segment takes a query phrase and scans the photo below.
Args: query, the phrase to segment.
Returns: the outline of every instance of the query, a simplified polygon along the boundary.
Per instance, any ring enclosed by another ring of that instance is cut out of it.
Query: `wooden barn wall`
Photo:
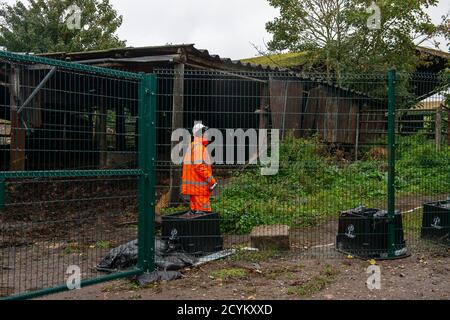
[[[314,134],[318,134],[324,142],[332,144],[347,144],[351,145],[356,143],[357,129],[357,121],[359,109],[359,102],[350,96],[346,97],[341,95],[337,90],[329,88],[323,86],[319,86],[310,90],[303,115],[302,127],[303,127],[304,136],[310,136]]]
[[[301,81],[283,80],[277,80],[271,79],[269,82],[271,115],[272,121],[272,129],[279,129],[281,137],[285,137],[289,133],[293,134],[296,138],[302,137],[302,129],[303,102],[304,85]]]
[[[118,117],[113,125],[116,132],[121,134],[114,137],[116,144],[112,152],[134,151],[135,147],[125,143],[125,115],[122,109],[130,119],[137,115],[137,105],[128,99],[137,96],[137,86],[118,80],[74,73],[60,70],[56,72],[49,81],[22,113],[22,118],[30,129],[27,133],[25,142],[26,154],[26,169],[33,170],[79,168],[97,168],[99,152],[94,152],[100,149],[95,134],[94,120],[96,114],[103,113],[105,118],[108,111],[115,112]],[[38,84],[47,75],[48,70],[38,70],[33,72],[28,70],[20,73],[20,88],[22,101],[27,98]],[[1,117],[10,120],[11,108],[9,101],[10,90],[6,87],[2,87],[1,93],[2,104]],[[6,159],[10,150],[2,147],[2,159]],[[135,131],[127,134],[134,135]]]
[[[387,130],[387,105],[382,102],[376,103],[378,102],[365,102],[361,108],[360,117],[360,135],[359,142],[361,145],[366,144],[371,144],[384,137],[386,138]]]
[[[252,128],[259,129],[259,116],[256,112],[260,106],[260,83],[253,81],[217,74],[198,74],[186,72],[184,83],[183,114],[183,128],[191,131],[195,121],[201,121],[210,128],[220,129],[225,134],[226,129],[236,129],[240,128],[246,130]],[[163,75],[158,77],[158,89],[157,118],[158,123],[157,138],[158,160],[161,166],[170,161],[173,106],[173,75]]]
[[[26,122],[35,130],[26,139],[27,150],[36,150],[27,154],[27,169],[46,169],[65,159],[64,167],[69,168],[81,163],[86,167],[95,167],[98,163],[98,154],[91,152],[99,148],[98,141],[95,137],[95,125],[93,121],[96,112],[111,110],[119,113],[122,108],[131,116],[137,116],[136,106],[127,99],[137,95],[137,88],[114,81],[89,76],[58,71],[33,102],[32,106],[25,113]],[[381,103],[365,102],[353,96],[345,96],[337,89],[325,86],[311,87],[310,83],[280,79],[270,79],[268,86],[270,107],[270,117],[272,128],[282,129],[282,137],[292,131],[295,137],[306,137],[318,133],[326,143],[355,145],[359,116],[359,126],[360,144],[370,143],[385,134],[387,125],[385,111],[386,106]],[[245,130],[260,127],[260,115],[255,111],[260,110],[264,83],[215,73],[198,73],[187,71],[185,75],[183,105],[183,127],[190,130],[195,120],[201,121],[209,127],[223,130],[241,128]],[[173,91],[173,74],[169,73],[158,77],[157,124],[157,142],[158,160],[162,162],[170,161],[172,125]],[[40,70],[23,77],[24,96],[28,96],[49,70]],[[9,90],[3,86],[0,91],[0,117],[9,120],[10,116]],[[130,151],[124,142],[117,139],[116,151]],[[10,151],[2,148],[2,159],[7,159]],[[123,130],[122,124],[116,123],[116,129]],[[136,137],[134,149],[138,142]],[[118,99],[119,95],[126,99]]]

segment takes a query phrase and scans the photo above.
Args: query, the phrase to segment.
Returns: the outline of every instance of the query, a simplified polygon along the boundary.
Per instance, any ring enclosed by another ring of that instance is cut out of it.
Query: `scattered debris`
[[[179,250],[169,241],[164,241],[160,239],[156,239],[155,246],[156,246],[155,259],[155,263],[157,271],[139,276],[136,279],[140,286],[144,286],[154,282],[163,281],[169,281],[179,279],[184,275],[180,271],[193,266],[195,267],[233,255],[236,250],[226,250],[198,258],[185,253]],[[97,266],[97,270],[101,272],[114,272],[127,269],[136,266],[138,259],[138,241],[135,240],[111,250],[108,254]]]

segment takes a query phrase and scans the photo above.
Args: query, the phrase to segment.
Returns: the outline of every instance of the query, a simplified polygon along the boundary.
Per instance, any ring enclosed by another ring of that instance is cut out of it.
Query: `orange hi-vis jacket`
[[[209,154],[206,148],[208,142],[202,138],[198,138],[196,137],[190,146],[184,158],[183,165],[181,194],[185,195],[204,196],[210,196],[211,194],[210,187],[216,183],[216,180],[213,176],[213,172]]]

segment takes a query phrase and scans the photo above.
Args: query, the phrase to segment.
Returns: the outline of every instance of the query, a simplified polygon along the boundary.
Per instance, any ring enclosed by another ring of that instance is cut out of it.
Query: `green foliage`
[[[442,146],[440,150],[437,150],[436,146],[433,142],[428,140],[425,134],[420,134],[415,136],[404,138],[399,141],[397,155],[398,159],[396,168],[398,177],[397,182],[397,190],[402,193],[416,193],[430,195],[438,193],[450,192],[450,148],[446,146]]]
[[[244,269],[238,268],[235,268],[231,269],[223,269],[214,271],[211,273],[211,277],[215,279],[219,279],[224,281],[240,279],[246,278],[248,275],[247,271]]]
[[[2,3],[0,9],[0,46],[6,47],[8,51],[41,53],[52,52],[73,52],[125,47],[125,41],[121,41],[115,33],[122,24],[122,16],[118,15],[108,0],[30,0],[28,6],[19,1],[12,5]],[[81,30],[70,30],[67,25],[68,8],[75,3],[81,10]]]
[[[432,38],[437,35],[445,34],[445,20],[442,25],[434,25],[429,16],[423,8],[437,5],[438,0],[395,0],[375,1],[381,11],[381,28],[374,30],[369,29],[367,25],[368,18],[371,14],[366,11],[371,2],[366,0],[340,0],[336,1],[308,0],[301,1],[291,0],[268,0],[271,5],[279,10],[280,15],[266,24],[267,31],[273,35],[273,39],[269,43],[269,51],[281,51],[288,50],[292,52],[308,51],[306,69],[338,75],[348,72],[378,72],[393,67],[400,71],[413,71],[417,63],[414,40],[420,37],[427,37]]]
[[[238,173],[234,176],[218,198],[213,200],[213,209],[222,214],[222,232],[248,234],[254,226],[263,225],[285,224],[293,227],[303,227],[312,226],[320,221],[339,212],[363,204],[367,206],[384,206],[387,196],[387,161],[371,159],[370,156],[364,156],[363,160],[355,162],[341,162],[325,156],[318,139],[297,139],[289,138],[283,142],[280,151],[280,172],[274,176],[261,176],[257,168]],[[434,143],[422,135],[399,138],[397,161],[397,185],[398,195],[418,194],[427,195],[450,192],[450,150],[444,146],[439,152]]]
[[[109,241],[99,241],[95,244],[95,248],[100,249],[108,249],[112,246],[111,245]]]
[[[67,246],[65,247],[62,253],[66,255],[77,254],[81,253],[83,248],[82,247],[82,246],[77,243],[71,243]]]
[[[249,63],[258,64],[266,66],[287,68],[297,67],[306,63],[308,54],[307,52],[289,52],[291,53],[278,54],[274,54],[270,55],[251,58],[240,60],[244,63]]]

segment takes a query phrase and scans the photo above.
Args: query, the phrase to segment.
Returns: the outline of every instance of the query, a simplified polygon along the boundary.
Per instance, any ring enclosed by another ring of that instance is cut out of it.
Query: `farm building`
[[[75,53],[54,53],[41,55],[45,57],[126,71],[158,74],[158,133],[157,142],[160,163],[166,163],[170,157],[171,143],[170,139],[173,128],[190,128],[195,120],[201,120],[214,128],[269,128],[280,129],[283,137],[291,131],[297,138],[319,133],[324,142],[339,146],[353,146],[369,143],[386,131],[386,101],[346,87],[298,72],[273,66],[223,59],[204,50],[197,49],[191,44],[183,44]],[[72,154],[82,158],[72,162],[78,164],[83,160],[85,168],[113,166],[136,160],[123,157],[127,150],[136,150],[137,139],[127,138],[127,122],[136,120],[137,110],[126,107],[120,110],[108,110],[108,100],[80,101],[80,94],[67,98],[63,93],[88,87],[100,94],[109,90],[122,90],[125,98],[137,94],[126,87],[119,88],[103,83],[89,83],[87,77],[69,78],[57,72],[49,82],[61,95],[47,95],[45,90],[27,100],[42,80],[52,71],[36,66],[22,70],[18,68],[1,68],[0,73],[0,122],[0,133],[2,169],[18,170],[31,169],[39,170],[62,157],[71,158],[56,150],[90,150],[99,145],[107,146],[111,153],[94,157]],[[95,105],[97,116],[81,117],[76,112],[66,114],[62,120],[47,110],[64,108],[75,110],[80,103]],[[436,54],[432,51],[421,52],[426,61],[434,59],[427,68],[441,68],[448,57]],[[415,86],[415,96],[424,97],[434,94],[436,84],[432,82],[427,86]],[[14,107],[25,101],[31,105],[21,123]],[[40,160],[38,168],[34,159],[42,158],[41,151],[55,150],[53,156],[46,152],[47,163]],[[63,147],[58,144],[74,132],[78,132],[68,141],[73,141],[73,145]],[[33,143],[48,141],[47,145],[36,147]],[[25,150],[41,150],[33,154],[23,154]],[[69,126],[73,132],[54,129]],[[33,129],[44,128],[35,132],[46,136],[35,136]],[[13,130],[24,126],[26,130]],[[71,162],[64,162],[69,168]],[[77,145],[82,140],[83,146]]]
[[[325,131],[324,138],[328,143],[345,144],[354,144],[356,140],[356,122],[357,114],[365,110],[386,109],[380,102],[358,93],[317,79],[311,79],[285,70],[246,63],[237,62],[211,55],[205,50],[198,50],[192,45],[170,45],[158,47],[133,48],[70,54],[62,53],[46,54],[45,57],[134,72],[154,72],[159,74],[158,93],[158,146],[167,150],[160,153],[168,156],[172,129],[181,127],[190,128],[194,120],[202,120],[208,123],[210,127],[221,128],[253,128],[266,127],[279,128],[284,132],[291,131],[297,136],[317,131]],[[0,111],[0,117],[4,123],[2,133],[3,141],[9,141],[7,122],[14,123],[14,111],[9,107],[15,103],[14,99],[25,101],[48,71],[36,68],[28,70],[21,79],[14,78],[14,70],[2,70],[0,75],[4,84],[14,79],[21,82],[17,85],[22,88],[19,98],[5,85],[1,86],[0,95],[3,102]],[[33,105],[26,124],[30,129],[56,125],[42,110],[61,107],[70,108],[72,104],[79,104],[76,98],[63,101],[58,97],[40,94],[32,101]],[[64,125],[74,126],[76,122],[82,127],[95,131],[95,119],[78,119],[74,116],[67,119],[52,119]],[[117,123],[104,125],[98,121],[96,129],[119,134],[126,129],[126,117],[119,117]],[[89,84],[83,83],[83,79],[77,79],[78,84],[58,73],[53,84],[59,83],[61,91],[68,91],[68,86],[81,88]],[[33,167],[32,158],[27,156],[28,162],[12,160],[15,164],[12,168],[19,170]],[[116,141],[113,147],[121,149],[134,147],[122,138]],[[18,139],[18,149],[22,143],[33,143],[32,135],[27,135],[27,142],[22,138]],[[347,96],[348,105],[338,104],[336,97]],[[103,167],[108,161],[104,159],[96,159]],[[136,110],[130,110],[130,116],[136,116]],[[93,136],[91,144],[107,142],[96,141]],[[108,90],[99,86],[92,90]],[[98,106],[101,101],[90,101]],[[88,130],[81,134],[92,135]],[[366,140],[362,129],[362,141]],[[239,122],[235,117],[240,113]],[[347,129],[340,131],[339,126]],[[61,137],[52,136],[53,140]],[[53,106],[42,106],[42,103]],[[3,147],[3,153],[8,151]]]

